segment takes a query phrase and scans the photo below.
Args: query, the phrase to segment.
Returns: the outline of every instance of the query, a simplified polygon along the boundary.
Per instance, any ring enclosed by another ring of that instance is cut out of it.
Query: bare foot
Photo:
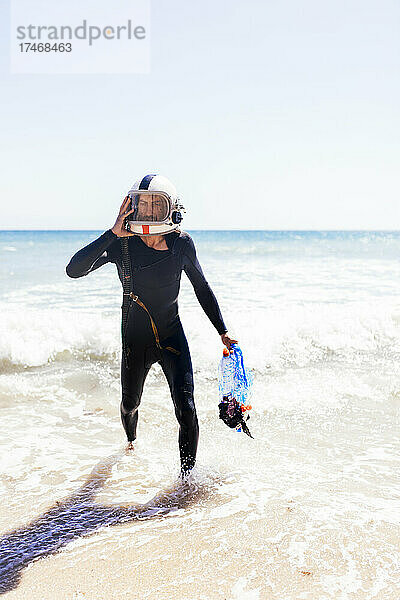
[[[134,441],[129,441],[125,449],[125,453],[128,454],[132,453],[133,452],[135,448]]]

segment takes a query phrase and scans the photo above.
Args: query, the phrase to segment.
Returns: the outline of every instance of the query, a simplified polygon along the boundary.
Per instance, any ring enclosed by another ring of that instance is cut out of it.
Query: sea
[[[253,381],[249,427],[254,439],[228,428],[218,417],[218,367],[224,345],[201,308],[184,272],[178,307],[191,352],[200,432],[197,466],[189,479],[179,479],[178,428],[167,384],[158,363],[148,374],[139,411],[138,437],[134,451],[128,451],[119,415],[121,340],[120,327],[122,291],[114,264],[108,264],[83,278],[69,279],[64,268],[73,254],[103,233],[99,231],[0,231],[0,594],[7,598],[185,600],[397,600],[400,596],[400,451],[399,428],[400,384],[400,232],[346,231],[234,231],[190,231],[203,271],[216,296],[231,337],[237,339]]]

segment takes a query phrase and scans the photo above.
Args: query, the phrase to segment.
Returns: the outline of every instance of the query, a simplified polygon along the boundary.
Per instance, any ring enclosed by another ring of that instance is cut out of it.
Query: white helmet
[[[165,177],[161,175],[147,175],[140,180],[136,181],[128,193],[131,199],[130,209],[135,209],[133,213],[127,217],[127,223],[130,232],[140,235],[157,235],[169,233],[177,229],[183,217],[181,212],[185,209],[180,203],[175,186]]]

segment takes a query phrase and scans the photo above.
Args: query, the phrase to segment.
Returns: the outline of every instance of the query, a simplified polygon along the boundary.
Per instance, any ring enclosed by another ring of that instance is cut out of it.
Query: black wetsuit
[[[198,439],[198,425],[193,396],[193,372],[188,344],[178,314],[178,298],[182,269],[187,274],[203,309],[220,335],[227,331],[216,299],[202,272],[191,237],[186,233],[172,232],[164,237],[169,250],[156,250],[149,247],[137,236],[127,238],[132,272],[132,290],[147,308],[157,327],[161,349],[157,347],[150,319],[145,310],[136,303],[132,303],[125,332],[125,344],[129,351],[129,365],[122,359],[121,370],[122,396],[121,409],[121,419],[129,441],[135,440],[139,405],[147,373],[154,362],[159,362],[167,379],[179,424],[179,445],[182,470],[190,470],[195,462]],[[66,268],[67,274],[74,278],[83,276],[109,262],[116,263],[119,277],[122,283],[123,271],[121,240],[109,229],[96,240],[75,254]]]

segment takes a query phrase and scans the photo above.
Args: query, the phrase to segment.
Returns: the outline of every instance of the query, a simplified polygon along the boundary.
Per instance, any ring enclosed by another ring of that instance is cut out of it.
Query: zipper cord
[[[126,343],[126,333],[130,309],[133,302],[137,303],[141,308],[145,310],[149,317],[156,345],[159,350],[163,349],[161,345],[157,328],[155,323],[149,311],[142,301],[133,292],[133,285],[131,259],[129,253],[128,237],[120,238],[122,254],[122,276],[123,292],[122,315],[122,342],[123,356],[127,370],[130,368],[130,348]],[[179,356],[181,352],[170,346],[164,348]],[[163,258],[152,265],[157,264],[167,259]]]

